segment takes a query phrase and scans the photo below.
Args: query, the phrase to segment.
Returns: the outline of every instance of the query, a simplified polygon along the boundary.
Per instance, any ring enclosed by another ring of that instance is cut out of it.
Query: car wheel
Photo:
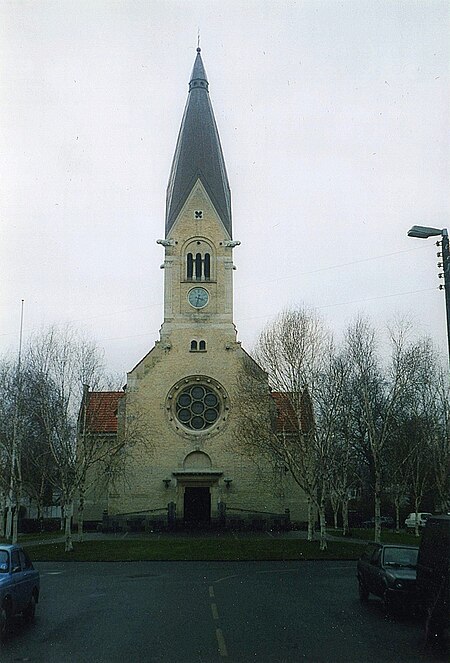
[[[365,602],[368,600],[369,596],[369,592],[361,580],[358,580],[358,589],[360,601]]]
[[[383,595],[382,599],[384,614],[388,617],[392,616],[393,610],[393,602],[392,598],[386,590]]]
[[[0,640],[4,640],[6,636],[8,631],[9,621],[9,613],[6,605],[4,603],[0,609]]]
[[[31,623],[34,621],[36,609],[36,597],[35,593],[33,593],[30,599],[30,601],[28,605],[23,612],[23,616],[26,623]]]

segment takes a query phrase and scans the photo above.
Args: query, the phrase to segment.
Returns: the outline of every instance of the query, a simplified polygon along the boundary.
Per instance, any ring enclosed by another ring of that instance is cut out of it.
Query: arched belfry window
[[[192,351],[197,351],[198,347],[197,341],[196,340],[192,340],[191,342],[190,349]]]
[[[209,280],[210,278],[210,255],[209,253],[205,253],[204,258],[204,273],[205,279]]]
[[[211,248],[210,245],[205,242],[197,239],[195,242],[191,242],[187,248],[186,257],[186,280],[193,281],[210,281],[213,277],[213,272]]]
[[[195,259],[195,279],[197,280],[201,280],[202,276],[202,264],[203,262],[201,253],[197,253]]]
[[[187,279],[190,280],[193,278],[193,257],[192,253],[188,253],[187,256]]]
[[[204,340],[200,340],[199,345],[199,350],[202,351],[206,351],[206,341]]]

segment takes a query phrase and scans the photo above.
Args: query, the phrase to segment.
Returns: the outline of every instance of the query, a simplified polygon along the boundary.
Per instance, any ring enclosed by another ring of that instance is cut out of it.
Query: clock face
[[[195,287],[190,290],[188,294],[188,300],[191,305],[195,308],[199,309],[204,307],[208,304],[209,298],[209,294],[204,288],[200,287]]]

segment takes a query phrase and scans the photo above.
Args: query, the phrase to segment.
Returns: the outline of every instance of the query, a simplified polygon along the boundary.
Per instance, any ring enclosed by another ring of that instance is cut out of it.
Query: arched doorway
[[[216,516],[213,512],[212,504],[217,498],[217,480],[223,474],[212,469],[212,461],[207,453],[197,450],[190,453],[185,457],[182,470],[173,473],[177,480],[180,492],[179,497],[183,511],[183,525],[187,528],[200,528],[209,527]]]
[[[186,486],[184,494],[184,524],[188,527],[202,527],[209,526],[211,518],[211,499],[210,488],[207,486]]]

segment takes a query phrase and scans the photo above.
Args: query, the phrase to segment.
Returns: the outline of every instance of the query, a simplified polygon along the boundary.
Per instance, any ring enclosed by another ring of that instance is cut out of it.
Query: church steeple
[[[175,151],[167,190],[166,211],[166,238],[169,234],[171,229],[195,183],[199,178],[205,188],[226,230],[231,238],[232,234],[231,211],[231,195],[221,145],[208,90],[209,85],[201,56],[201,50],[198,46],[189,86],[189,92]]]

